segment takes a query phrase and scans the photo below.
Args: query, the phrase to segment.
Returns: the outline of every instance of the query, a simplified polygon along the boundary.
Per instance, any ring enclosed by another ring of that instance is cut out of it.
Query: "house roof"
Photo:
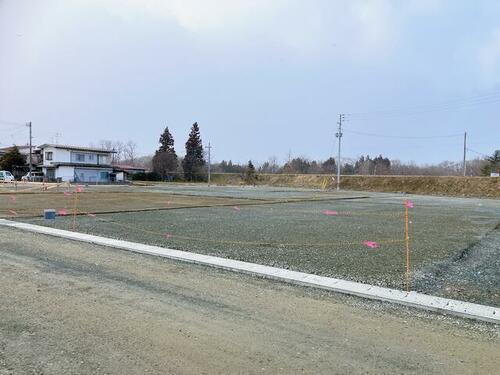
[[[49,144],[44,144],[39,146],[40,149],[49,148],[47,147],[62,149],[80,151],[88,151],[92,152],[105,153],[109,154],[116,153],[116,151],[108,150],[102,149],[104,148],[88,147],[84,147],[71,145]]]
[[[123,165],[115,164],[114,163],[113,168],[120,170],[130,170],[141,171],[145,171],[146,169],[147,168],[133,166],[131,165]]]
[[[82,168],[103,169],[111,169],[112,167],[111,165],[105,164],[92,164],[82,163],[62,162],[56,162],[49,165],[42,165],[42,167],[47,168],[53,168],[61,166],[69,166],[77,168]]]
[[[28,145],[11,145],[13,146],[0,147],[0,152],[8,152],[14,148],[15,147],[17,147],[20,151],[26,149],[30,150],[29,149],[30,146]],[[32,150],[34,153],[38,147],[34,145],[32,145]]]

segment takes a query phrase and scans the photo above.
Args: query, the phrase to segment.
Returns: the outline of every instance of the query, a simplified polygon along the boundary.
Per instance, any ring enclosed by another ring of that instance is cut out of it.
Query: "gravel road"
[[[13,374],[250,374],[258,373],[353,374],[381,373],[456,374],[494,374],[500,367],[500,336],[498,327],[309,289],[193,265],[24,232],[0,228],[0,375]]]

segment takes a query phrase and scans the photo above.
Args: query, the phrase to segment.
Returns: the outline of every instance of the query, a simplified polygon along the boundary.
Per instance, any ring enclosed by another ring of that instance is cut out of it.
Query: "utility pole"
[[[345,116],[344,114],[339,114],[338,128],[338,132],[334,135],[338,138],[338,148],[337,169],[337,191],[341,190],[340,189],[340,179],[341,159],[341,139],[343,135],[342,132],[342,121],[344,120]]]
[[[208,186],[210,186],[211,182],[211,147],[212,149],[210,141],[208,144],[208,178]]]
[[[467,132],[464,132],[464,137],[463,154],[463,175],[465,178],[466,174],[466,161],[467,139]]]
[[[28,181],[32,181],[32,123],[30,122],[25,125],[29,128],[29,176]]]

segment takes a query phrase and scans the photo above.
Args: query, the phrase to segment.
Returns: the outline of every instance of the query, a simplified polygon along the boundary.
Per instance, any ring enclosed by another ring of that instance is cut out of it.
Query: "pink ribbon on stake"
[[[333,210],[324,210],[321,212],[325,215],[330,216],[334,216],[338,215],[338,212]]]
[[[71,192],[65,191],[62,193],[66,196],[70,196],[71,194]]]
[[[363,241],[363,244],[368,247],[371,248],[379,248],[380,246],[377,242],[371,241]]]
[[[405,207],[408,208],[414,208],[414,204],[413,201],[409,200],[406,200],[405,203]]]
[[[63,209],[60,210],[56,213],[60,216],[67,216],[67,211]]]
[[[83,191],[83,187],[81,186],[77,186],[76,191],[78,193],[82,193]]]
[[[241,208],[237,206],[235,206],[232,208],[236,211],[241,211]]]

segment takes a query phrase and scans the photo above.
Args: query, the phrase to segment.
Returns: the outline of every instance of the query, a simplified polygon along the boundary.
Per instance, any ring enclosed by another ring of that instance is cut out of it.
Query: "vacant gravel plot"
[[[500,366],[498,327],[345,296],[288,285],[238,274],[29,233],[0,228],[0,374],[43,374],[60,375],[85,374],[330,374],[494,374]]]
[[[441,272],[445,264],[454,264],[473,246],[479,248],[482,240],[499,223],[500,201],[490,200],[372,194],[369,199],[334,200],[340,196],[335,193],[318,198],[318,191],[309,191],[311,200],[304,202],[306,190],[272,190],[277,193],[291,195],[290,203],[251,202],[247,194],[274,197],[265,189],[218,188],[213,193],[230,195],[235,189],[248,205],[178,209],[136,213],[118,213],[93,217],[83,216],[77,218],[77,231],[223,257],[396,288],[402,288],[405,278],[406,259],[404,237],[404,217],[403,200],[412,198],[416,206],[411,211],[411,272],[419,278],[413,289],[429,293],[439,290],[442,295],[482,303],[500,305],[500,298],[494,288],[500,278],[498,268],[474,275],[474,279],[489,287],[453,287],[457,281],[447,282],[446,272]],[[216,199],[202,195],[206,187],[181,190],[179,186],[170,187],[166,185],[163,193],[142,194],[146,197],[170,195],[174,189],[177,194],[194,194],[190,198]],[[66,229],[70,227],[72,218],[57,218],[56,223],[46,223],[41,219],[30,219],[29,222]],[[471,273],[493,264],[489,262],[475,268],[465,266],[462,271],[473,279]],[[377,242],[380,248],[369,248],[363,241]],[[436,265],[439,271],[428,271]]]

